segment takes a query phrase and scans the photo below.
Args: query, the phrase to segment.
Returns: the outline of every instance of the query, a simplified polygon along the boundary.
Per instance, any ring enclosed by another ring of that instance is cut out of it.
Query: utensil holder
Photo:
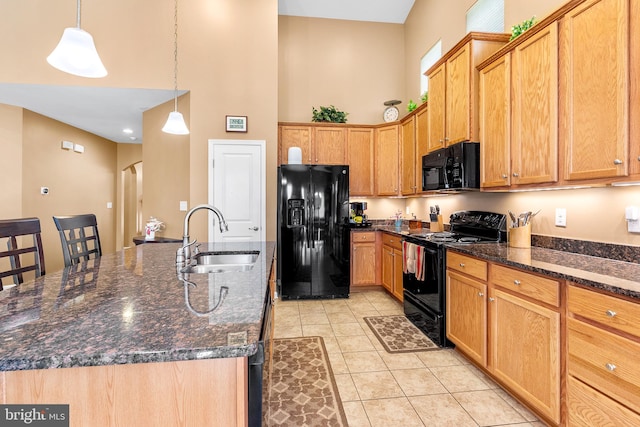
[[[519,248],[531,248],[531,223],[524,225],[525,226],[509,228],[508,233],[508,242],[509,246]]]
[[[434,221],[430,222],[429,228],[431,232],[443,232],[444,230],[443,220],[442,215],[437,215],[437,221]]]

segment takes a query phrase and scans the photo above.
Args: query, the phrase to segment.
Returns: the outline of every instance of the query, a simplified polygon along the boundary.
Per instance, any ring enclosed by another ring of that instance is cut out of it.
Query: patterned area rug
[[[271,376],[267,426],[272,427],[279,426],[294,427],[311,426],[344,427],[348,425],[322,337],[300,337],[298,338],[287,338],[273,339],[272,369]]]
[[[404,316],[400,315],[394,316],[384,316],[364,317],[364,319],[384,347],[387,352],[392,353],[401,353],[422,351],[439,349],[440,348],[426,336]]]

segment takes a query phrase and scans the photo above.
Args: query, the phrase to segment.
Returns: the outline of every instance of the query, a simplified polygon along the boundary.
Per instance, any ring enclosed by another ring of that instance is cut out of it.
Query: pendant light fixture
[[[54,67],[64,72],[82,77],[95,78],[105,77],[107,72],[97,52],[92,36],[87,32],[80,28],[81,6],[81,0],[77,0],[77,22],[76,27],[65,28],[62,37],[54,50],[47,58],[47,62]]]
[[[177,33],[178,29],[178,9],[177,0],[175,0],[174,17],[174,111],[170,113],[166,123],[162,129],[163,132],[171,134],[182,135],[190,134],[182,114],[177,111],[178,97],[177,75],[178,73],[178,37]]]

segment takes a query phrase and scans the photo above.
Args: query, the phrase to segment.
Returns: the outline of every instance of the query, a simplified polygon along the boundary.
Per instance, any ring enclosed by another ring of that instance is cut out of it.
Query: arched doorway
[[[137,162],[125,168],[122,172],[123,194],[122,226],[123,234],[123,247],[128,247],[133,246],[133,237],[141,235],[143,227],[142,212],[142,162]]]

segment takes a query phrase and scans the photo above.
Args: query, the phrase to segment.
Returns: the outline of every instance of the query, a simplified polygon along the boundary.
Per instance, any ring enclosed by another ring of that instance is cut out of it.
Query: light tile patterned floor
[[[424,426],[435,427],[447,426],[464,427],[490,426],[513,427],[540,427],[545,426],[533,414],[508,395],[494,382],[452,350],[446,349],[415,353],[388,354],[363,320],[365,316],[403,314],[402,305],[383,291],[352,292],[350,299],[285,301],[278,300],[275,306],[275,338],[313,336],[323,337],[350,427]]]

